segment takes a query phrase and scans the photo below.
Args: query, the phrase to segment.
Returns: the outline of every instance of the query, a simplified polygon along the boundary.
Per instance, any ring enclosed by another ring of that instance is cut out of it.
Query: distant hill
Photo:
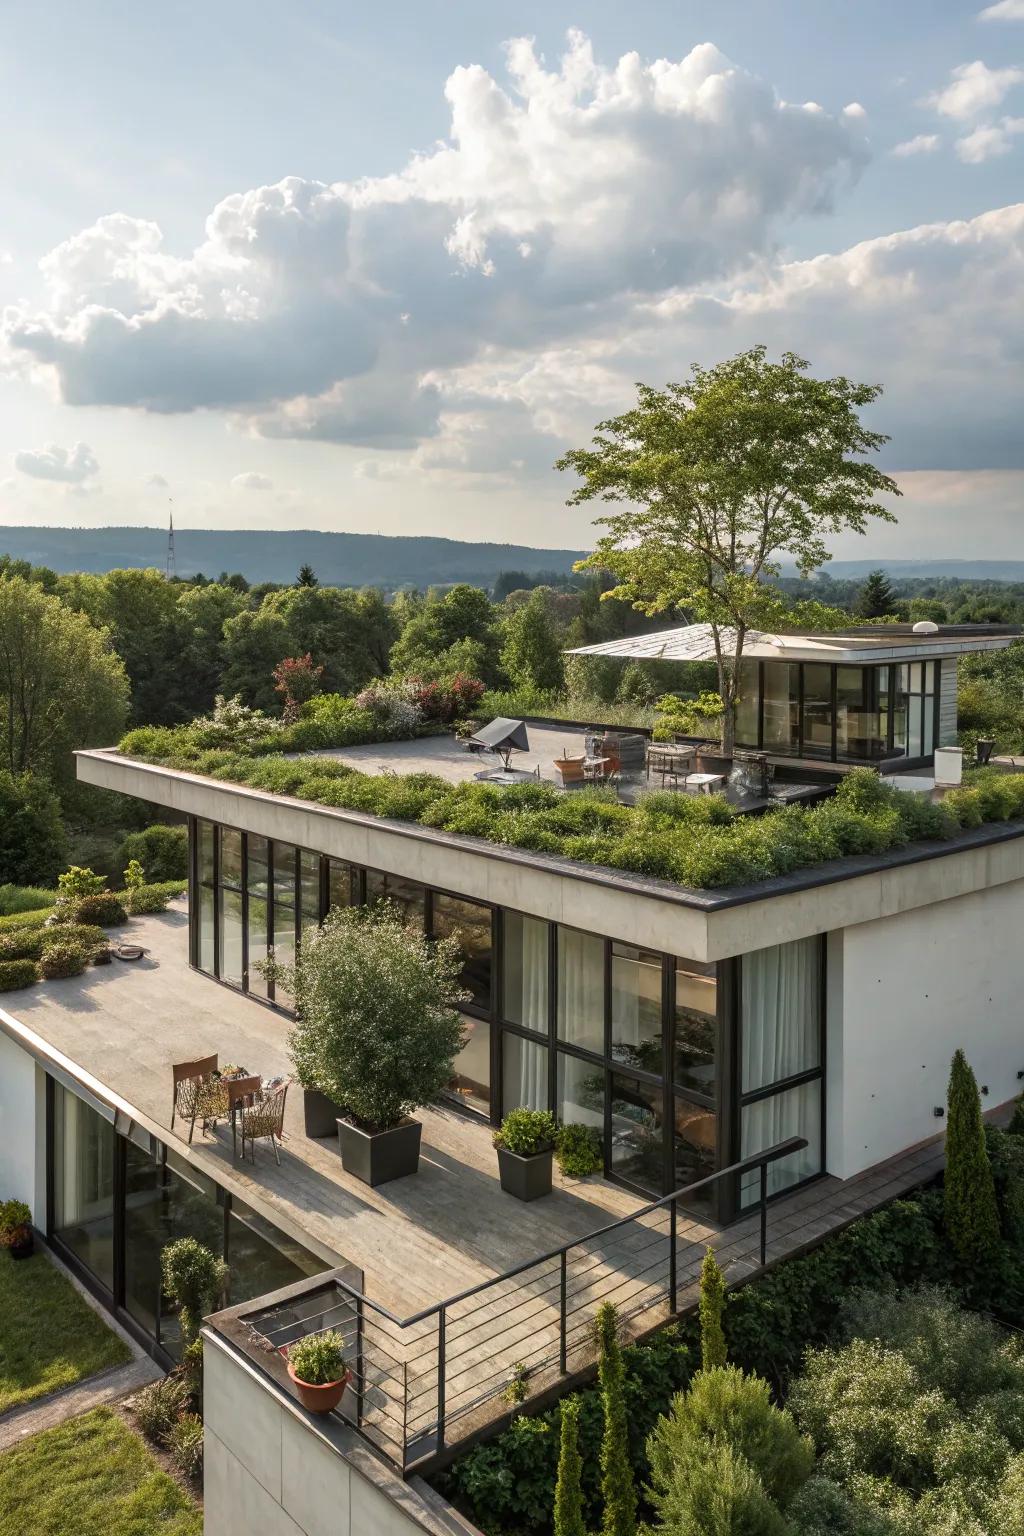
[[[979,580],[1017,582],[1024,580],[1024,560],[988,560],[888,559],[833,560],[824,568],[828,575],[837,580],[862,578],[875,569],[882,569],[892,577],[915,578],[949,578],[974,581]]]
[[[241,573],[251,582],[292,580],[301,563],[310,563],[321,583],[349,586],[424,586],[462,581],[489,587],[502,571],[567,573],[586,551],[536,548],[511,544],[465,542],[435,537],[402,537],[307,530],[195,530],[186,528],[175,530],[176,571],[181,577],[202,573],[211,579],[223,571]],[[0,529],[0,552],[61,572],[80,571],[99,573],[116,568],[165,567],[167,530],[149,527],[78,528],[17,526]]]

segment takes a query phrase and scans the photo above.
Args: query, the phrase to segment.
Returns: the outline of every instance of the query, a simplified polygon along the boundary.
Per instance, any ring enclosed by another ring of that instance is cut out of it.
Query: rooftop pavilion
[[[967,654],[1004,648],[1023,633],[1020,627],[996,624],[975,625],[937,624],[924,620],[916,624],[861,625],[835,631],[782,633],[749,630],[744,639],[744,657],[755,660],[812,661],[841,664],[858,664],[909,661]],[[717,658],[710,624],[694,624],[568,650],[566,654],[684,662],[709,661]],[[727,653],[735,647],[735,630],[722,629],[721,642]]]

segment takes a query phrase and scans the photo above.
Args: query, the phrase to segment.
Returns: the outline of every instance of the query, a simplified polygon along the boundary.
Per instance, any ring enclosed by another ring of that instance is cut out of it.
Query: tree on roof
[[[591,448],[569,451],[556,467],[575,470],[583,480],[569,499],[571,505],[597,500],[624,504],[596,521],[606,529],[592,554],[576,568],[609,571],[617,581],[609,596],[626,599],[645,614],[673,613],[711,625],[724,710],[722,747],[731,752],[745,638],[750,629],[773,630],[807,623],[800,604],[790,607],[768,580],[778,574],[781,556],[789,556],[804,576],[828,560],[827,535],[842,532],[864,533],[872,516],[894,522],[894,514],[875,498],[900,495],[897,484],[867,459],[889,439],[863,425],[859,413],[877,399],[882,389],[843,378],[818,379],[808,374],[809,363],[789,352],[773,363],[760,345],[708,370],[694,364],[689,381],[659,390],[640,384],[636,408],[599,425]],[[821,623],[822,604],[811,604],[812,623]]]

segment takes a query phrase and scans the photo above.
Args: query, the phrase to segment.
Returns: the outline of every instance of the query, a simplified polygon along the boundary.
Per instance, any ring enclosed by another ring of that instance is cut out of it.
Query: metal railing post
[[[567,1372],[567,1251],[563,1248],[560,1258],[560,1332],[559,1363],[560,1373],[564,1376]]]
[[[766,1161],[762,1161],[759,1171],[760,1177],[760,1262],[762,1267],[766,1265],[767,1245],[767,1182],[768,1170]]]
[[[438,1311],[438,1340],[437,1421],[437,1451],[445,1448],[446,1387],[446,1308],[443,1304]]]
[[[669,1290],[670,1312],[675,1313],[677,1309],[677,1201],[673,1198],[670,1207],[670,1241],[669,1264]]]
[[[402,1460],[403,1472],[407,1469],[408,1463],[408,1364],[403,1362],[402,1367],[403,1386],[402,1409]]]

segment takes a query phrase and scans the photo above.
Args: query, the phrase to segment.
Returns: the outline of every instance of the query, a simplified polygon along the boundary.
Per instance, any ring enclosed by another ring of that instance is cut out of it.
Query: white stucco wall
[[[25,1201],[31,1208],[35,1225],[41,1229],[45,1224],[45,1084],[33,1058],[0,1030],[0,1199],[15,1198]]]
[[[829,938],[827,1073],[828,1085],[827,1170],[846,1178],[942,1131],[945,1122],[934,1115],[934,1107],[944,1105],[951,1057],[958,1046],[964,1049],[981,1085],[990,1089],[982,1104],[988,1109],[1011,1100],[1023,1087],[1016,1075],[1024,1065],[1024,883],[1020,880],[845,929]]]

